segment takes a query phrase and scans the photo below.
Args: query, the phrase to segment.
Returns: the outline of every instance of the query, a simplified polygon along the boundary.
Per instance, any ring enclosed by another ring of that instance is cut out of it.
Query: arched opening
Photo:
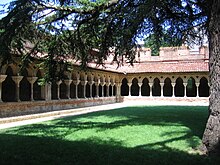
[[[22,73],[24,77],[23,78],[20,82],[20,90],[19,92],[20,96],[20,100],[23,101],[30,101],[31,99],[31,85],[27,79],[28,75],[28,73],[26,69],[24,69],[24,71]]]
[[[127,79],[125,77],[122,81],[121,90],[121,96],[128,96],[129,94],[129,87],[127,83],[128,83]]]
[[[55,80],[54,82],[53,80],[51,88],[52,92],[52,99],[54,100],[58,99],[58,91],[57,93],[58,89],[58,86]]]
[[[76,85],[72,82],[70,85],[70,98],[76,98]]]
[[[95,97],[96,95],[96,89],[95,82],[92,86],[92,97]]]
[[[60,99],[67,99],[67,86],[63,81],[60,85]]]
[[[116,85],[114,85],[113,88],[113,96],[116,96]]]
[[[99,97],[102,97],[103,91],[102,92],[102,87],[99,83]]]
[[[175,96],[178,97],[184,97],[184,88],[183,81],[180,77],[176,79],[175,92]]]
[[[170,78],[166,78],[164,82],[163,91],[164,96],[172,96],[172,87]]]
[[[199,97],[209,97],[209,89],[208,80],[204,77],[203,76],[200,80],[199,91]]]
[[[157,78],[155,78],[153,84],[152,91],[152,95],[155,96],[161,96],[161,91],[160,80]]]
[[[139,90],[138,81],[135,77],[132,81],[131,90],[131,96],[139,96]]]
[[[191,77],[190,77],[187,82],[186,92],[186,96],[189,97],[196,97],[197,93],[197,89],[195,83],[195,79]]]
[[[86,98],[90,98],[90,86],[87,82],[86,87],[86,96],[85,94]]]
[[[78,98],[83,98],[83,86],[80,82],[78,85]]]
[[[13,76],[13,71],[11,67],[9,66],[6,71],[7,78],[6,76],[6,78],[4,82],[3,80],[2,87],[2,100],[5,102],[9,102],[16,101],[16,85],[14,81],[12,80],[11,76]]]
[[[141,95],[144,96],[150,96],[150,89],[149,82],[147,78],[144,78],[142,82],[141,91]]]
[[[112,91],[113,93],[112,89],[112,85],[110,83],[109,88],[109,96],[112,96]]]
[[[107,95],[107,87],[108,86],[104,85],[104,97],[108,96]]]

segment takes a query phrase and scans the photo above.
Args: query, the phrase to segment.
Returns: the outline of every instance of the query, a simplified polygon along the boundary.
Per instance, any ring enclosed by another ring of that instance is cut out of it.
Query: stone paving
[[[36,123],[51,120],[68,116],[71,116],[83,114],[100,111],[109,110],[125,107],[138,105],[141,106],[147,105],[148,106],[161,106],[159,105],[165,106],[170,105],[191,106],[208,106],[208,99],[201,99],[195,100],[195,99],[190,101],[189,99],[187,100],[182,99],[181,101],[177,99],[168,100],[164,99],[153,99],[143,100],[136,98],[138,99],[126,99],[126,101],[122,103],[109,104],[96,106],[80,108],[76,108],[72,109],[55,111],[51,112],[35,114],[31,115],[27,115],[15,117],[3,118],[0,119],[0,129],[2,129],[19,126]]]

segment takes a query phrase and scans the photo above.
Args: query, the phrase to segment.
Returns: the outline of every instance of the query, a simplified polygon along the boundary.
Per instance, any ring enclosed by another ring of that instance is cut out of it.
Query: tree
[[[137,46],[137,37],[142,37],[150,34],[154,34],[157,41],[163,36],[163,30],[167,31],[175,39],[184,39],[185,42],[189,38],[203,38],[201,31],[205,32],[208,36],[209,40],[210,54],[210,104],[209,109],[210,113],[203,139],[203,151],[210,152],[217,150],[220,142],[220,80],[219,43],[220,34],[219,30],[220,6],[220,0],[108,0],[25,0],[18,0],[10,3],[7,16],[0,20],[0,40],[1,62],[6,63],[13,62],[13,58],[10,54],[19,54],[23,55],[23,61],[27,66],[33,57],[40,53],[46,55],[40,57],[47,72],[45,81],[51,81],[58,76],[53,73],[53,68],[62,65],[64,70],[68,68],[63,66],[67,64],[69,58],[80,61],[82,67],[86,67],[87,63],[92,60],[100,64],[104,61],[111,52],[110,48],[114,49],[115,60],[119,61],[120,57],[126,55],[130,62],[134,61],[135,49]],[[95,56],[91,53],[97,49]],[[27,49],[27,45],[30,45]]]
[[[163,32],[163,34],[158,38],[153,34],[151,34],[144,39],[144,46],[151,49],[151,55],[153,56],[157,56],[159,55],[160,47],[167,47],[180,46],[184,43],[183,42],[182,38],[173,38],[171,34],[171,37],[170,34],[167,32]]]

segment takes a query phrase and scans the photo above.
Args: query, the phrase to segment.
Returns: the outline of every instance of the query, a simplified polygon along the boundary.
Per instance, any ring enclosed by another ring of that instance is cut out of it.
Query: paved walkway
[[[136,101],[128,101],[121,103],[109,104],[105,105],[93,106],[91,107],[77,108],[72,109],[55,111],[51,112],[37,114],[20,116],[16,117],[2,118],[0,120],[0,129],[3,129],[12,127],[19,126],[36,123],[51,120],[68,116],[71,116],[83,114],[100,111],[109,110],[130,106],[139,105],[139,106],[144,105],[150,106],[171,105],[191,106],[208,106],[208,102],[203,102],[205,101],[199,102],[200,101],[196,102],[183,101],[179,102],[171,101],[173,102],[159,101],[140,101],[134,100]]]

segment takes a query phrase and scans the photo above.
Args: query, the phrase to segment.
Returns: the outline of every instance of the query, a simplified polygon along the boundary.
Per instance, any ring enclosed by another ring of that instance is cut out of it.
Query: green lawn
[[[199,155],[195,150],[200,144],[208,114],[207,107],[177,106],[145,106],[143,107],[130,107],[117,109],[109,111],[105,111],[70,117],[55,120],[36,124],[13,128],[4,130],[0,130],[0,164],[52,164],[91,165],[152,165],[156,164],[169,165],[188,165],[192,164],[199,165],[207,165],[220,164],[220,159],[216,156],[207,157]]]

